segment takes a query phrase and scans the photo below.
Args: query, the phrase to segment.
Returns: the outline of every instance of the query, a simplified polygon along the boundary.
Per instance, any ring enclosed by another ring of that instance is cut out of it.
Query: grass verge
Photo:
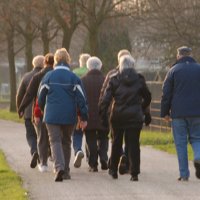
[[[167,152],[172,154],[176,154],[176,151],[174,142],[173,138],[172,133],[150,132],[152,131],[142,131],[141,136],[141,141],[140,139],[141,145],[149,145],[153,147],[154,148]],[[192,150],[191,145],[188,145],[188,156],[189,160],[193,160],[193,154]]]
[[[6,162],[4,155],[1,150],[0,153],[0,199],[5,200],[28,200],[27,193],[22,187],[22,182],[20,178],[15,172],[11,170]]]
[[[15,112],[11,112],[7,109],[0,109],[0,119],[14,121],[14,122],[18,122],[22,123],[23,121],[23,119],[19,119],[19,117],[17,113]]]

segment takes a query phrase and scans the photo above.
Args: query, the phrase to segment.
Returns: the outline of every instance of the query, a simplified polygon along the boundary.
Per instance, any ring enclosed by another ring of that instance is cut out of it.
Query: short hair
[[[65,63],[70,64],[71,59],[69,54],[67,50],[64,48],[59,48],[61,49],[57,49],[54,56],[54,64],[58,64],[60,62],[67,62]]]
[[[80,67],[82,67],[86,66],[87,60],[91,57],[90,54],[84,53],[82,54],[80,54],[79,59],[79,63]]]
[[[34,67],[43,67],[44,65],[44,56],[42,55],[38,55],[34,57],[32,61],[33,68]]]
[[[93,56],[94,57],[91,57],[88,59],[86,64],[88,69],[90,70],[94,69],[101,70],[102,64],[101,60],[97,57]]]
[[[128,55],[123,55],[125,56],[120,57],[119,65],[119,69],[120,73],[124,71],[126,69],[134,68],[135,62],[134,58],[132,56]]]
[[[48,65],[53,66],[54,62],[54,55],[51,53],[47,53],[44,58],[44,64]]]
[[[192,51],[192,49],[186,46],[181,46],[183,47],[179,47],[177,50],[177,55],[180,56],[190,56]]]
[[[118,64],[120,60],[121,55],[122,56],[125,55],[131,55],[130,51],[127,50],[127,49],[123,49],[119,51],[118,54]]]

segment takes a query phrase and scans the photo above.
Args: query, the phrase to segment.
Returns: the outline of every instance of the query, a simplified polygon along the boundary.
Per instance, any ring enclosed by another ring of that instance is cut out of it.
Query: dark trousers
[[[25,119],[26,136],[27,141],[30,148],[30,152],[32,156],[34,152],[37,152],[37,137],[35,129],[31,120],[32,119]]]
[[[119,171],[118,170],[118,166],[121,154],[121,151],[123,142],[123,138],[125,135],[125,142],[127,146],[128,154],[129,166],[130,174],[134,176],[139,174],[140,172],[140,145],[139,141],[140,137],[140,133],[141,129],[131,128],[118,128],[112,127],[113,135],[113,140],[111,152],[110,164],[110,168],[115,172]]]
[[[100,163],[102,161],[106,161],[107,163],[108,159],[107,153],[108,151],[108,133],[107,131],[93,130],[87,130],[89,131],[85,131],[86,141],[86,152],[88,160],[88,162],[89,166],[93,168],[93,167],[97,167],[98,163],[98,155],[100,159]]]

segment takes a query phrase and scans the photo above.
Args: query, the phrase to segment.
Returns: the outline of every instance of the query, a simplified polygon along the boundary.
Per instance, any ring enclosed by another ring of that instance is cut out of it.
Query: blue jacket
[[[169,71],[166,76],[165,80],[163,84],[163,92],[161,102],[161,117],[163,117],[170,114],[172,118],[196,117],[200,117],[200,64],[196,63],[196,61],[191,57],[184,57],[179,60],[176,63]]]
[[[65,125],[70,124],[75,124],[77,121],[77,113],[79,110],[82,121],[87,121],[87,115],[88,111],[85,94],[83,89],[81,80],[72,72],[70,70],[68,65],[62,63],[55,66],[54,70],[47,73],[42,80],[40,87],[38,91],[38,103],[41,109],[44,110],[44,122],[50,124],[61,124]]]

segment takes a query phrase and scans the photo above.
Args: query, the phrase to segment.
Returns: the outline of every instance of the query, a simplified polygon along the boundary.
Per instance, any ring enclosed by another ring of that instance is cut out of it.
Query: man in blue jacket
[[[42,80],[39,91],[38,98],[38,103],[42,110],[44,110],[44,115],[43,119],[46,124],[49,136],[50,144],[51,149],[54,160],[54,170],[56,173],[55,177],[55,181],[61,181],[64,179],[70,179],[70,170],[69,166],[71,155],[71,136],[73,132],[75,125],[77,122],[77,114],[79,111],[80,126],[83,130],[87,125],[88,111],[85,94],[83,90],[82,83],[80,79],[76,75],[70,71],[69,62],[70,64],[70,57],[68,53],[65,48],[62,48],[57,50],[54,56],[54,70],[47,73]]]
[[[187,181],[190,175],[188,164],[187,146],[188,142],[191,144],[194,154],[194,164],[196,171],[196,177],[200,179],[200,66],[191,56],[192,49],[184,46],[177,49],[177,61],[169,71],[167,75],[163,84],[163,93],[161,101],[161,117],[165,118],[168,122],[171,116],[172,120],[172,129],[177,152],[178,158],[180,176],[178,180],[181,181]]]

